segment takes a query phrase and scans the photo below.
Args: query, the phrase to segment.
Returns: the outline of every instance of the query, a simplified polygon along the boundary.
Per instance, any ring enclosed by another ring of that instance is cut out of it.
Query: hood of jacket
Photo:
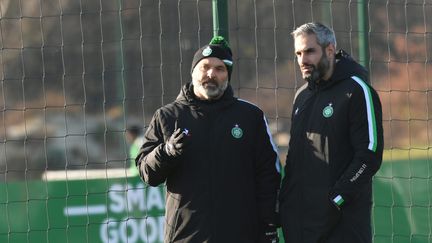
[[[332,75],[329,80],[325,81],[321,81],[317,84],[314,82],[309,82],[307,86],[311,89],[319,88],[322,89],[328,88],[343,80],[356,76],[369,83],[368,72],[365,67],[356,62],[348,53],[343,50],[339,50],[335,56],[335,64],[334,71]]]
[[[205,111],[216,110],[224,108],[234,103],[237,99],[234,95],[231,85],[229,83],[223,95],[219,99],[207,101],[208,100],[201,100],[196,97],[193,91],[193,85],[191,81],[183,86],[180,92],[175,101],[177,103],[189,106],[195,110],[200,110]]]

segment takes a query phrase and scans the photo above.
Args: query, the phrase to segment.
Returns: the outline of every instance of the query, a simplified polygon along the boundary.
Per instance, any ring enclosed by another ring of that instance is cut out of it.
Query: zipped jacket
[[[152,186],[157,186],[165,182],[167,191],[166,202],[165,242],[256,242],[264,224],[274,223],[278,189],[280,184],[279,161],[263,112],[256,106],[234,97],[229,85],[222,98],[216,101],[201,101],[195,98],[192,84],[186,84],[175,101],[157,110],[145,134],[144,142],[136,161],[141,176],[145,182]],[[176,128],[188,129],[190,142],[182,155],[177,158],[170,158],[164,151],[165,143]]]
[[[282,224],[286,243],[317,242],[371,242],[371,225],[372,177],[380,167],[382,161],[383,143],[382,112],[379,97],[375,90],[369,85],[367,71],[353,60],[346,52],[339,51],[336,56],[336,62],[334,72],[330,79],[326,81],[321,81],[317,84],[313,82],[306,83],[297,91],[293,106],[291,129],[291,134],[280,196]]]

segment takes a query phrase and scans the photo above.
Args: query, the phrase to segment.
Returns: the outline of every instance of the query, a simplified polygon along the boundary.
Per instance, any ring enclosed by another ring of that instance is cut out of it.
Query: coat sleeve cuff
[[[335,206],[339,209],[341,208],[344,203],[345,202],[343,197],[341,195],[337,195],[335,196],[331,199]]]

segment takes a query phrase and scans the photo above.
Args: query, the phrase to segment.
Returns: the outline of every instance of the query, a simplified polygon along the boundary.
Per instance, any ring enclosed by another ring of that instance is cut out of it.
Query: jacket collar
[[[322,80],[318,83],[312,82],[308,82],[308,88],[313,90],[318,89],[325,89],[330,87],[341,81],[352,77],[353,76],[357,76],[364,80],[364,81],[368,82],[368,71],[354,60],[353,60],[351,56],[343,50],[339,50],[336,54],[335,59],[335,64],[334,71],[332,75],[329,80]]]

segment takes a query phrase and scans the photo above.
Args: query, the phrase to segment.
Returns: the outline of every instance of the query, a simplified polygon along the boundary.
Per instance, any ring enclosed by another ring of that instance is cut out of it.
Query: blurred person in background
[[[157,186],[165,182],[167,187],[165,225],[165,242],[218,242],[231,243],[278,242],[276,227],[276,208],[277,196],[280,180],[278,155],[264,114],[257,106],[234,97],[230,82],[233,63],[232,52],[224,38],[219,36],[212,39],[211,43],[198,49],[193,58],[191,71],[192,81],[184,85],[175,101],[157,110],[144,136],[144,142],[136,161],[142,179],[151,186]]]
[[[133,125],[126,129],[126,141],[129,147],[128,150],[128,160],[130,161],[129,174],[129,175],[134,176],[135,176],[139,175],[138,170],[135,164],[135,159],[138,154],[139,150],[143,143],[143,137],[140,126],[135,125]]]
[[[358,64],[344,50],[336,51],[336,39],[333,30],[319,23],[306,23],[292,32],[297,60],[302,76],[306,83],[298,89],[294,99],[290,140],[280,195],[280,208],[281,222],[286,243],[314,243],[318,242],[335,243],[372,243],[371,222],[372,190],[372,178],[382,164],[383,142],[382,113],[380,99],[376,92],[368,83],[368,74],[365,68]]]

